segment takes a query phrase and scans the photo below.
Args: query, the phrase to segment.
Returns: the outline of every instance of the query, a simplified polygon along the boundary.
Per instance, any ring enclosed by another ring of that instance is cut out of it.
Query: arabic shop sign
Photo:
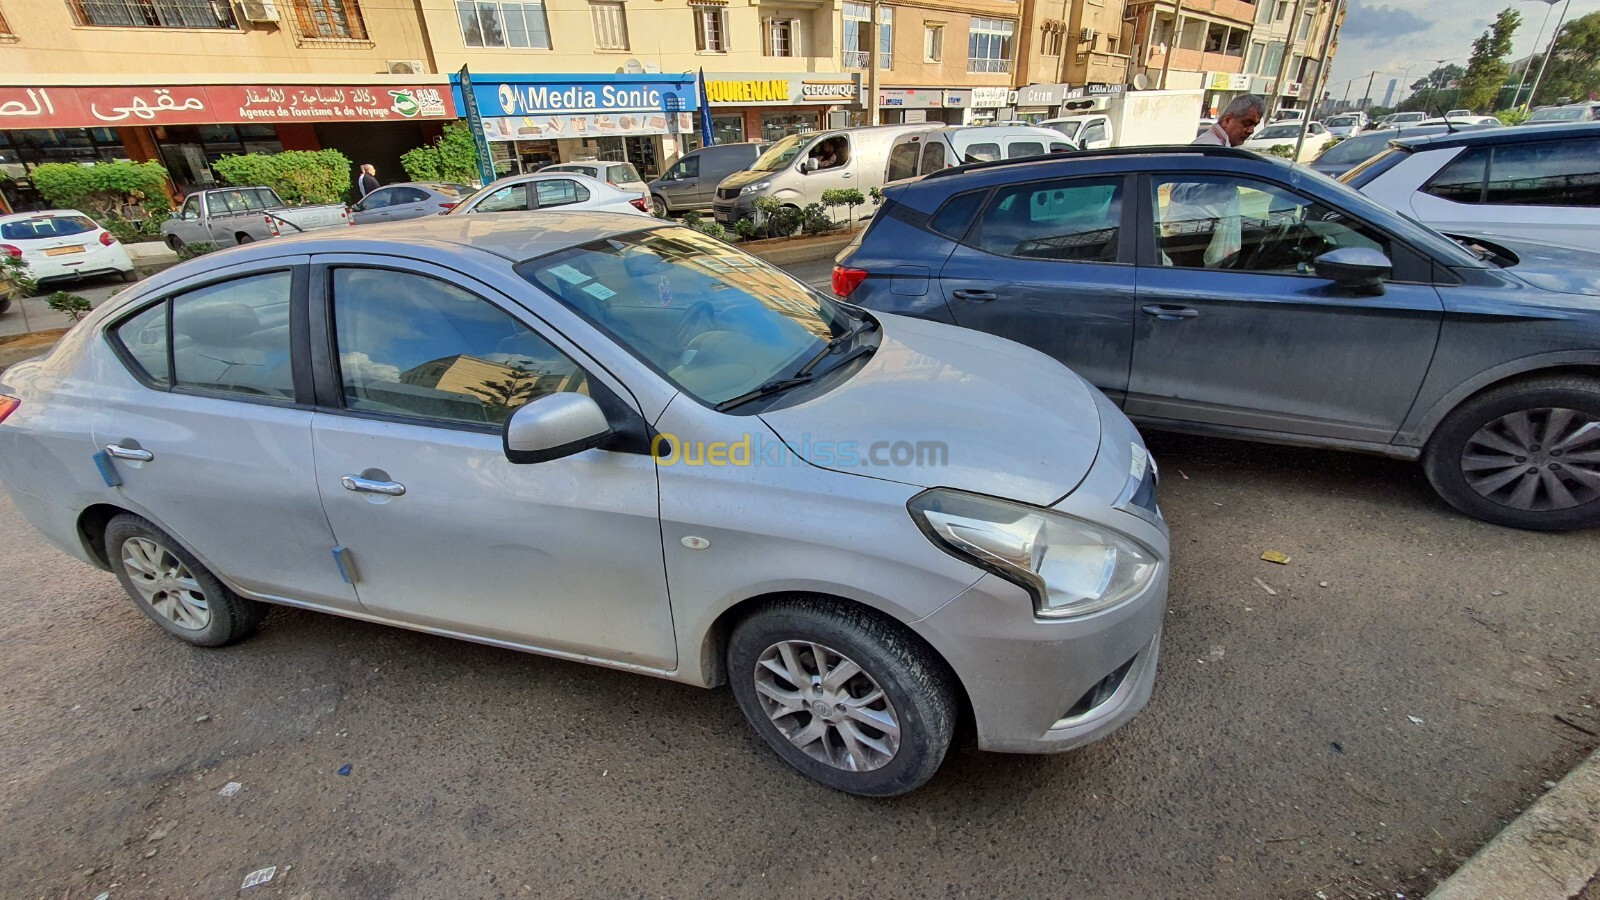
[[[251,122],[390,121],[456,118],[455,108],[448,91],[441,85],[205,85],[201,86],[75,87],[0,87],[0,129],[63,128]]]
[[[643,113],[693,111],[699,107],[694,75],[632,75],[558,76],[483,74],[472,73],[472,86],[475,97],[484,117],[588,114],[593,113]],[[459,77],[453,77],[452,91],[460,92]]]

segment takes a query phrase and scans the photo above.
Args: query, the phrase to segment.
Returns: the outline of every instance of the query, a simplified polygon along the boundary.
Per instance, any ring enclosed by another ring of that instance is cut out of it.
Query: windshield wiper
[[[829,340],[823,348],[791,376],[772,379],[745,393],[718,403],[714,408],[718,411],[725,411],[751,401],[812,381],[817,377],[813,372],[816,365],[840,348],[849,345],[855,338],[878,327],[878,323],[870,317],[865,317],[848,331]],[[875,348],[861,346],[844,356],[836,368],[870,352]]]

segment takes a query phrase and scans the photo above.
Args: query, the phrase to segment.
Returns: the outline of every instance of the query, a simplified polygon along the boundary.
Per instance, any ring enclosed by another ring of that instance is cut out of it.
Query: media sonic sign
[[[699,108],[694,76],[632,75],[555,76],[479,74],[472,75],[474,95],[487,115],[491,109],[495,115],[510,116],[628,112],[692,111]],[[453,90],[460,96],[459,79],[453,79]]]

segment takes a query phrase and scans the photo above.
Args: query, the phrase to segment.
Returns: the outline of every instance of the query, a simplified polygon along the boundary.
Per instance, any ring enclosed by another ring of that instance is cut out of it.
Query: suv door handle
[[[354,475],[343,475],[340,480],[343,487],[347,490],[364,493],[380,494],[390,496],[403,496],[406,492],[405,486],[399,482],[373,480]]]
[[[1142,312],[1164,320],[1177,320],[1198,317],[1201,313],[1196,309],[1174,305],[1160,304],[1142,306]]]
[[[991,291],[981,290],[962,289],[953,291],[953,296],[957,299],[978,302],[987,302],[997,299],[997,295]]]
[[[153,454],[148,450],[127,448],[117,444],[109,444],[105,446],[106,452],[117,459],[146,462],[153,460]]]
[[[848,179],[853,177],[853,173],[847,172],[843,173],[839,176],[843,179]]]

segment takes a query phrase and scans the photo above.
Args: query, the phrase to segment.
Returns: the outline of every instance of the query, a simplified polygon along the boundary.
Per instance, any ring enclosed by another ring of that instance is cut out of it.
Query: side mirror
[[[562,392],[538,398],[514,411],[505,424],[503,431],[504,451],[508,460],[515,464],[532,464],[563,458],[600,445],[612,436],[613,429],[599,405],[587,395],[571,392]]]
[[[1383,293],[1383,281],[1391,274],[1392,264],[1388,257],[1376,249],[1359,247],[1346,247],[1327,252],[1315,258],[1313,264],[1316,274],[1341,284],[1379,294]]]
[[[818,164],[816,160],[809,157],[802,161],[800,168],[801,172],[805,174],[809,174],[817,170]]]

